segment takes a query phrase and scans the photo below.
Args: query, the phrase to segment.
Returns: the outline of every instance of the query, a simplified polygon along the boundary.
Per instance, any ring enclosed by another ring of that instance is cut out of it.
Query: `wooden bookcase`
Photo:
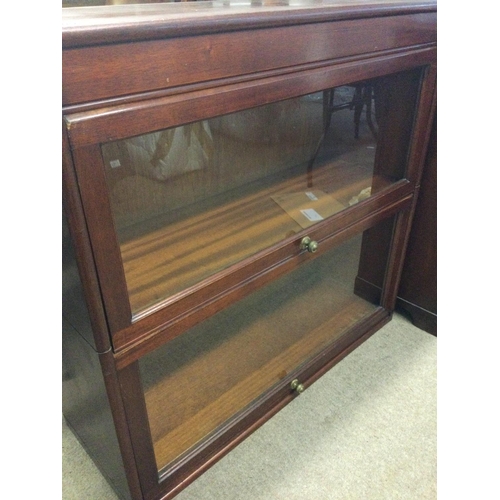
[[[171,498],[392,318],[435,109],[436,63],[436,2],[382,1],[368,2],[217,2],[149,3],[63,8],[63,410],[66,421],[121,498],[154,500]]]

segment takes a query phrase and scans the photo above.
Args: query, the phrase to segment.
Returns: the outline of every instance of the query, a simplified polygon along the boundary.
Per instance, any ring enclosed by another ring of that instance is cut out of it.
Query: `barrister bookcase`
[[[392,318],[436,102],[436,3],[432,1],[220,1],[208,2],[146,3],[63,7],[63,413],[70,427],[122,499],[170,499]]]

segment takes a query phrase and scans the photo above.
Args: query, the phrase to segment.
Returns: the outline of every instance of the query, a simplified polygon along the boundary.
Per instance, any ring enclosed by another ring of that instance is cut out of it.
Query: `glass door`
[[[367,264],[366,242],[371,240],[370,235],[377,235],[377,259],[386,264],[392,238],[394,217],[390,217],[293,271],[213,316],[139,360],[140,371],[157,467],[159,471],[165,470],[191,450],[204,446],[222,427],[237,421],[254,402],[276,387],[287,384],[321,353],[335,345],[351,330],[379,310],[379,298],[368,297],[360,283],[360,273]],[[381,268],[379,285],[383,285],[385,270],[385,264]]]
[[[103,144],[101,148],[113,217],[120,249],[131,310],[135,315],[208,279],[216,274],[298,234],[307,229],[369,198],[405,177],[409,145],[422,71],[417,69],[333,88],[291,99],[118,141]]]

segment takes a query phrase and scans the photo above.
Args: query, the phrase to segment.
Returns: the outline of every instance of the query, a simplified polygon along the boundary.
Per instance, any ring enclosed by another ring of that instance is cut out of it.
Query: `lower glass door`
[[[233,419],[254,401],[288,377],[328,346],[337,341],[351,328],[378,309],[392,233],[394,218],[390,218],[318,257],[311,256],[311,261],[201,323],[140,360],[139,365],[157,466],[160,471],[195,447],[200,446],[224,424]],[[374,261],[367,247],[377,240],[377,255]],[[363,269],[370,269],[370,283],[366,282]],[[370,285],[376,293],[364,293]]]

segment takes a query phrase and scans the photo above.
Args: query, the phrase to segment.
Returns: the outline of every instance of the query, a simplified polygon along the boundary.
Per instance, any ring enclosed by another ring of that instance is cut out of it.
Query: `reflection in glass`
[[[421,71],[415,70],[382,78],[326,90],[308,95],[103,145],[102,149],[113,215],[121,251],[132,310],[135,314],[254,254],[286,239],[369,197],[404,177],[415,104]]]

